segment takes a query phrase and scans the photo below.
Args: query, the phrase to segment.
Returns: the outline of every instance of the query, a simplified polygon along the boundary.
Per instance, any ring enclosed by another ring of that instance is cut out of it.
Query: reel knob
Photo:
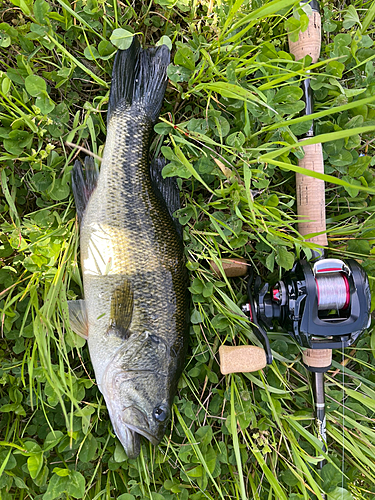
[[[242,258],[226,258],[221,260],[221,264],[224,272],[227,277],[236,277],[245,276],[248,272],[248,265],[246,260]],[[214,274],[220,278],[222,277],[222,270],[213,261],[209,264]]]
[[[266,367],[267,363],[265,351],[261,347],[244,345],[240,346],[227,346],[223,345],[219,347],[220,365],[220,370],[223,375],[233,373],[248,372],[252,372],[260,370]]]
[[[232,373],[253,372],[263,369],[268,364],[272,364],[272,356],[267,336],[266,334],[257,323],[253,304],[250,298],[249,303],[245,306],[246,312],[249,316],[251,321],[255,323],[260,329],[257,336],[265,347],[268,353],[262,348],[255,346],[244,345],[240,346],[229,346],[223,345],[219,347],[220,366],[220,370],[223,375]],[[223,271],[227,277],[232,277],[245,276],[248,272],[248,264],[246,260],[241,258],[221,259],[222,270],[213,262],[210,263],[212,271],[221,279]]]

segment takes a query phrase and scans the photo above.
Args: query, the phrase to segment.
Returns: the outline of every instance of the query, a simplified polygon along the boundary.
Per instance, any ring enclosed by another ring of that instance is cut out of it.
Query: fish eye
[[[167,416],[167,411],[165,407],[163,406],[159,406],[153,409],[153,418],[158,421],[160,422],[164,422],[166,419],[168,415]]]

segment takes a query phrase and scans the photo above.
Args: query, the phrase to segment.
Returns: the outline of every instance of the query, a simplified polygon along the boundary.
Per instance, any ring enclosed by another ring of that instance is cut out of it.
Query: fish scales
[[[170,342],[170,318],[184,321],[186,310],[184,301],[179,301],[175,289],[182,291],[186,284],[181,245],[173,223],[166,208],[155,194],[151,186],[148,162],[148,148],[150,124],[145,125],[145,119],[128,112],[118,117],[114,116],[109,124],[106,144],[110,145],[109,155],[105,152],[97,187],[89,202],[81,226],[81,248],[84,285],[89,322],[95,323],[99,310],[102,317],[88,340],[93,364],[99,367],[103,346],[97,342],[97,335],[102,335],[102,326],[110,314],[110,298],[116,288],[122,284],[123,278],[130,280],[134,296],[134,327],[147,322],[150,331],[155,332]],[[96,367],[97,380],[99,385],[103,374]],[[181,333],[177,333],[175,342],[182,342]],[[175,328],[177,332],[183,332],[182,323]],[[105,345],[112,349],[109,337]],[[115,151],[111,144],[119,145]],[[114,337],[113,343],[120,342]],[[98,355],[98,365],[94,362]]]
[[[187,302],[187,280],[182,241],[160,190],[151,177],[149,161],[149,146],[153,125],[156,120],[154,110],[150,113],[147,102],[147,92],[137,100],[122,99],[109,114],[106,142],[99,177],[83,212],[80,227],[81,258],[85,299],[84,303],[90,355],[99,389],[104,395],[115,431],[129,456],[134,458],[139,452],[139,435],[143,435],[156,445],[164,434],[178,380],[182,368],[186,346]],[[166,63],[159,86],[156,90],[159,108],[164,94]],[[146,53],[133,44],[134,55],[124,54],[128,57],[138,57],[138,66],[142,66],[142,56]],[[151,64],[155,64],[159,50],[150,53]],[[166,59],[166,50],[159,57]],[[157,86],[158,82],[152,81],[150,85]],[[73,192],[78,196],[77,185]]]

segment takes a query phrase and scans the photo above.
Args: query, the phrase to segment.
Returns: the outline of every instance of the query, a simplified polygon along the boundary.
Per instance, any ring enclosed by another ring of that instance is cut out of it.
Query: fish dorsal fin
[[[96,187],[99,174],[98,168],[96,166],[93,158],[89,156],[85,156],[85,168],[84,172],[80,161],[76,160],[71,174],[72,182],[72,188],[76,206],[76,209],[79,221],[80,223],[88,202],[92,194]]]
[[[71,329],[77,334],[86,340],[88,337],[88,319],[87,314],[86,305],[84,300],[77,300],[73,301],[68,301],[69,318]]]
[[[130,334],[129,330],[133,315],[134,297],[129,280],[125,280],[123,285],[116,288],[112,295],[111,300],[110,326],[107,333],[116,335],[126,340]]]
[[[182,227],[177,219],[173,215],[173,213],[181,208],[180,199],[180,194],[177,183],[176,178],[172,177],[163,178],[162,174],[162,170],[166,164],[166,159],[159,157],[158,158],[154,158],[150,165],[150,173],[152,186],[156,194],[161,197],[167,208],[179,235],[182,236]]]

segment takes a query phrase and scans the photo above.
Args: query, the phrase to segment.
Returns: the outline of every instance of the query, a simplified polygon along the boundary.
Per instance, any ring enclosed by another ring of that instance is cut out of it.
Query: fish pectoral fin
[[[85,170],[84,172],[80,161],[76,160],[71,174],[72,182],[72,189],[75,201],[77,214],[78,216],[79,222],[81,222],[85,210],[92,193],[96,188],[99,172],[92,157],[86,155],[85,160]]]
[[[111,323],[107,333],[114,334],[126,340],[129,336],[129,328],[132,320],[134,301],[133,290],[132,292],[130,281],[126,279],[122,285],[115,289],[111,298],[111,314],[110,319]]]
[[[84,300],[76,300],[74,301],[68,301],[69,317],[70,325],[72,330],[77,334],[83,338],[87,340],[88,336],[88,319],[87,314],[86,305]]]

